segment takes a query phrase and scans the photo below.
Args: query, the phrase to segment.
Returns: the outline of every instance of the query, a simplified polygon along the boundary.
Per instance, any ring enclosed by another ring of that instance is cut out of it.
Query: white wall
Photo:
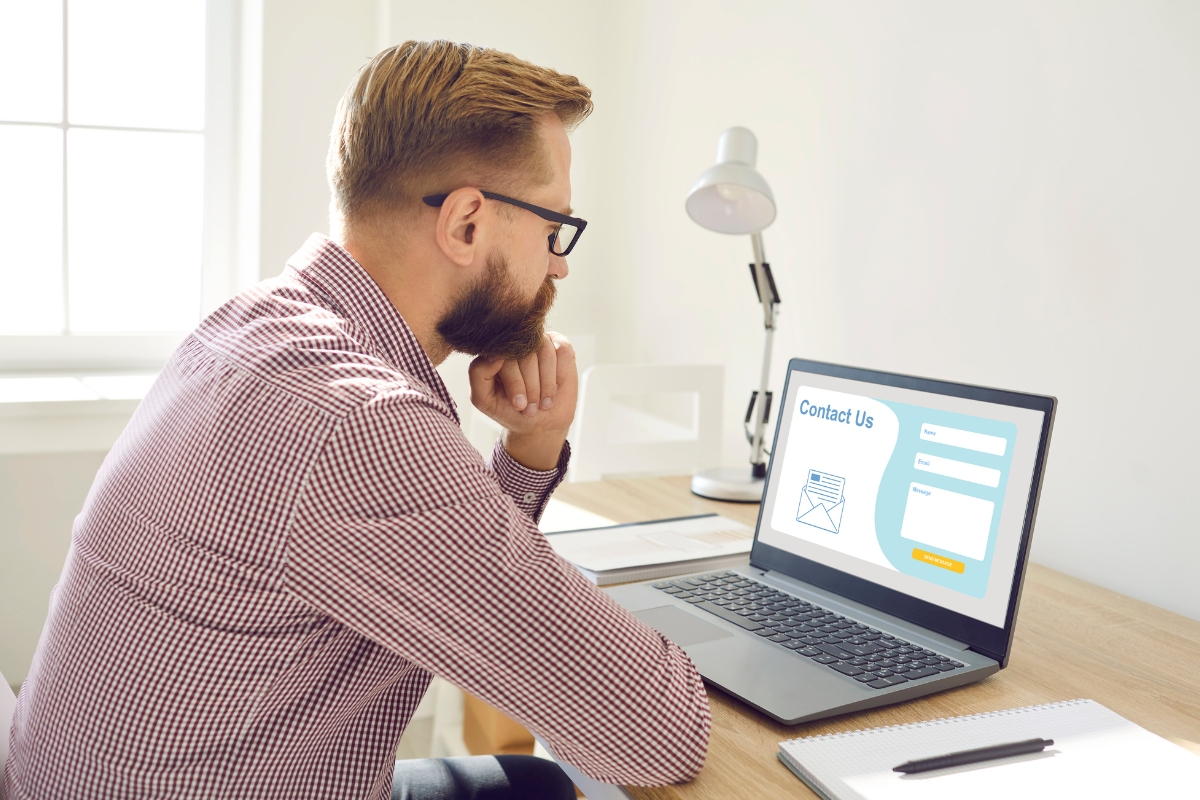
[[[3,555],[0,559],[0,672],[11,685],[19,685],[27,674],[48,609],[51,589],[56,584],[69,547],[72,522],[82,507],[94,476],[104,457],[104,452],[0,455],[0,542],[3,546]]]
[[[358,69],[376,53],[378,12],[376,0],[263,0],[262,132],[260,273],[263,278],[280,274],[288,257],[298,250],[312,232],[328,232],[328,208],[329,198],[324,165],[336,105]]]
[[[1046,564],[1200,619],[1200,538],[1194,532],[1190,488],[1199,477],[1200,426],[1191,410],[1200,386],[1197,219],[1200,208],[1200,6],[1185,2],[1049,2],[1005,4],[671,0],[598,3],[391,3],[390,40],[444,37],[511,50],[524,58],[575,73],[596,90],[597,113],[576,135],[580,213],[590,221],[554,319],[560,328],[596,332],[601,361],[724,362],[727,372],[726,408],[740,410],[755,382],[762,327],[747,274],[749,241],[705,232],[682,211],[686,190],[713,158],[717,137],[727,125],[747,125],[760,136],[760,168],[776,192],[780,215],[765,241],[784,299],[773,384],[779,389],[787,357],[800,356],[1056,395],[1061,401],[1037,532],[1034,558]],[[724,461],[743,464],[745,449],[736,413],[728,413]]]

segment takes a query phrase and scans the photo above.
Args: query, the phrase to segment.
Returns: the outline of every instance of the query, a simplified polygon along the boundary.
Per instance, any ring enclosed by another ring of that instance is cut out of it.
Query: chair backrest
[[[2,783],[2,778],[8,755],[10,728],[16,705],[16,697],[4,676],[0,673],[0,783]],[[0,785],[0,797],[4,792]]]
[[[570,481],[593,481],[609,475],[688,473],[719,465],[723,395],[723,367],[719,365],[602,365],[591,366],[582,376],[573,441]]]

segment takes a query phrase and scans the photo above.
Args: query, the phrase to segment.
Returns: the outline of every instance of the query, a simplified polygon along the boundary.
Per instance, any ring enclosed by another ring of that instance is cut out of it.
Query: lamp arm
[[[764,442],[765,428],[768,421],[770,400],[768,395],[769,373],[777,309],[777,304],[774,300],[774,292],[770,284],[765,266],[765,254],[761,232],[757,232],[751,235],[754,254],[754,270],[758,293],[763,305],[765,336],[760,386],[757,395],[757,403],[754,432],[751,443],[751,464],[754,477],[765,477],[766,469],[764,454]]]

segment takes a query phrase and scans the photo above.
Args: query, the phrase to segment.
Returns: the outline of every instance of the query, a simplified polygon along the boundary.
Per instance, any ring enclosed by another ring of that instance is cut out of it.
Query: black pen
[[[1039,752],[1054,744],[1053,739],[1034,739],[956,752],[938,756],[910,761],[893,768],[893,772],[916,773]]]

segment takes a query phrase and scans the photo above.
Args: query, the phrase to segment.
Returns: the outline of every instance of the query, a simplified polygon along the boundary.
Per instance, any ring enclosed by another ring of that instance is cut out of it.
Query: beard
[[[494,359],[518,360],[536,352],[542,345],[546,317],[555,300],[557,291],[554,279],[548,275],[532,300],[525,299],[509,274],[507,259],[496,255],[489,258],[483,275],[461,295],[437,325],[437,331],[454,352]]]

